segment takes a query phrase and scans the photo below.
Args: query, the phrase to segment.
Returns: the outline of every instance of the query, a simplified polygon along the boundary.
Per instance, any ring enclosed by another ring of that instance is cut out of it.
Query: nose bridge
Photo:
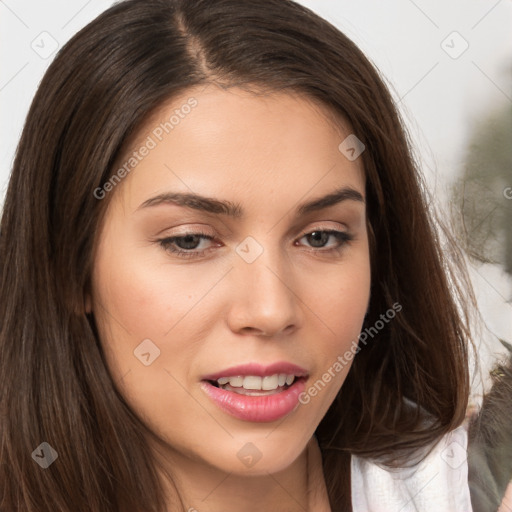
[[[282,249],[276,245],[258,241],[254,238],[248,236],[236,249],[237,256],[235,259],[233,277],[237,286],[236,300],[232,307],[232,318],[235,329],[252,329],[264,332],[268,334],[275,334],[291,326],[297,326],[300,321],[300,305],[294,290],[293,274],[286,255]]]

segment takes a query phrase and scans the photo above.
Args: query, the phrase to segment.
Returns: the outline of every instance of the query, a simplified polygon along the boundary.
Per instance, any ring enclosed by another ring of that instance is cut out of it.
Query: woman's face
[[[361,158],[341,144],[351,131],[335,127],[327,111],[303,97],[283,93],[257,96],[236,88],[226,91],[211,85],[204,90],[192,89],[160,109],[139,133],[135,142],[115,169],[122,181],[106,187],[97,196],[112,194],[95,253],[92,294],[87,301],[94,314],[108,366],[118,389],[141,419],[170,446],[169,452],[179,458],[238,474],[261,474],[285,469],[301,454],[343,383],[350,366],[356,343],[368,305],[370,284],[369,251],[365,218],[365,181]]]

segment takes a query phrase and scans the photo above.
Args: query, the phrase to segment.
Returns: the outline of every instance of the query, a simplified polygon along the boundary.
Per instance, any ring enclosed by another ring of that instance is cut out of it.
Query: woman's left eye
[[[172,253],[180,257],[200,257],[213,248],[212,246],[206,247],[202,247],[204,241],[209,242],[214,241],[214,237],[203,233],[188,233],[183,235],[170,237],[159,240],[160,245],[167,251]],[[334,251],[339,251],[354,238],[350,233],[336,230],[313,230],[302,235],[298,240],[306,239],[307,243],[313,250],[318,249],[316,252],[327,253]]]
[[[353,236],[346,232],[334,230],[315,230],[305,234],[301,238],[305,238],[313,248],[321,248],[328,247],[331,249],[339,249],[349,241],[353,240]],[[334,243],[327,246],[328,241],[334,239]]]

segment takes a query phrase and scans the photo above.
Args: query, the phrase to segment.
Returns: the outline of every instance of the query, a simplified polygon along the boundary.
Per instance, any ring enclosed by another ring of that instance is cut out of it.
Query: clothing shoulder
[[[394,469],[383,466],[374,461],[356,456],[351,457],[351,484],[353,512],[419,512],[435,510],[437,512],[472,512],[468,481],[467,446],[468,435],[465,428],[460,426],[443,437],[426,458],[413,467]]]

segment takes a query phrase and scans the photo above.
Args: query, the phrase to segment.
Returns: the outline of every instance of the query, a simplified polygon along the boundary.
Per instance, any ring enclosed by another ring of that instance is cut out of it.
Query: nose
[[[284,257],[279,255],[275,250],[271,256],[270,251],[265,251],[255,262],[248,263],[239,257],[235,263],[235,267],[230,274],[234,291],[227,319],[230,329],[239,334],[250,334],[271,337],[290,334],[301,326],[303,317],[302,302],[299,296],[298,284],[293,276],[293,269],[287,264]]]

